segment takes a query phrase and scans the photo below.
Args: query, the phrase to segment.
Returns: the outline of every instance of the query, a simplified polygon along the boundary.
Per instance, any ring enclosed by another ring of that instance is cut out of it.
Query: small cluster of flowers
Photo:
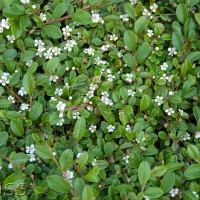
[[[130,0],[130,2],[132,5],[136,5],[138,2],[138,0]]]
[[[95,23],[99,23],[104,24],[104,20],[102,19],[97,11],[91,11],[92,13],[92,22]]]
[[[122,21],[127,22],[129,21],[129,17],[128,14],[122,14],[121,16],[120,14],[120,19],[122,19]]]
[[[112,75],[112,71],[109,69],[106,70],[107,74],[107,80],[111,82],[113,82],[113,80],[115,77],[116,76]]]
[[[95,84],[90,84],[89,90],[86,95],[88,95],[86,96],[90,99],[95,96],[94,95],[95,90],[99,87]]]
[[[110,99],[109,98],[109,93],[107,92],[102,92],[101,95],[101,102],[106,103],[104,104],[112,106],[113,104],[112,100]]]
[[[63,34],[65,41],[71,34],[72,30],[73,29],[68,26],[67,26],[63,28],[62,29]]]
[[[59,114],[59,118],[62,118],[65,110],[66,104],[61,101],[60,100],[56,106],[57,111],[61,112]]]
[[[3,72],[3,73],[0,79],[0,84],[3,86],[5,86],[9,84],[10,77],[11,77],[9,73],[7,72]]]
[[[96,57],[95,60],[95,64],[98,65],[107,65],[108,63],[108,62],[100,59],[100,57]]]
[[[77,45],[76,41],[72,39],[73,40],[68,40],[65,45],[64,50],[66,50],[70,52],[71,52],[74,46],[78,46]]]
[[[148,11],[145,7],[142,14],[143,16],[147,16],[148,18],[153,19],[152,13],[155,13],[157,8],[158,8],[157,4],[154,3],[154,4],[150,6],[150,11]]]
[[[177,188],[173,189],[175,188],[172,188],[169,193],[171,194],[169,195],[173,198],[179,194],[179,189]]]
[[[10,27],[8,20],[9,20],[7,17],[6,19],[2,19],[0,22],[0,33],[2,33],[4,29],[5,27],[5,29],[9,29]]]
[[[13,42],[17,39],[13,36],[15,35],[7,35],[7,38],[10,43],[15,43]]]
[[[84,50],[83,52],[89,55],[92,55],[93,56],[95,51],[96,50],[90,47],[85,49]]]
[[[31,162],[36,161],[35,154],[34,156],[35,148],[34,144],[29,145],[31,146],[26,146],[26,151],[27,155],[31,156],[30,157],[29,161]]]
[[[133,81],[133,74],[127,73],[126,76],[126,81],[130,83]]]
[[[20,3],[26,4],[30,3],[30,0],[19,0],[22,2]]]
[[[52,59],[54,55],[55,56],[58,56],[61,52],[61,48],[57,47],[53,47],[53,46],[49,48],[44,54],[45,58],[48,59]]]

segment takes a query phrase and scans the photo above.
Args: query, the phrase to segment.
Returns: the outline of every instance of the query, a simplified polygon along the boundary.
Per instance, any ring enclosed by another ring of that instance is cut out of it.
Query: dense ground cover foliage
[[[165,200],[176,199],[194,200],[199,199],[200,185],[200,109],[199,102],[200,86],[199,82],[200,76],[200,37],[199,33],[200,17],[200,0],[171,0],[167,1],[123,0],[52,0],[48,1],[38,0],[0,0],[1,15],[0,20],[0,162],[0,178],[2,199],[32,200],[41,199],[107,200],[122,199],[128,200],[157,199]]]

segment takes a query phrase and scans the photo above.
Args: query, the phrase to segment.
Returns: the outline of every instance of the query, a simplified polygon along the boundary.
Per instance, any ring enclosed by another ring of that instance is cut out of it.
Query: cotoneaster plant
[[[167,1],[121,0],[0,0],[0,7],[1,14],[0,19],[0,169],[1,195],[2,199],[33,200],[41,199],[76,200],[154,200],[158,199],[163,200],[177,199],[192,200],[199,199],[200,189],[200,81],[200,30],[200,0],[171,0]]]

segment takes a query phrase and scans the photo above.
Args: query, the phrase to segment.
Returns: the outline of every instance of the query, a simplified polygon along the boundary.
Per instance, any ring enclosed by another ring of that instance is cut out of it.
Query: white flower
[[[178,188],[173,189],[175,188],[172,188],[169,193],[170,193],[170,194],[172,198],[176,196],[177,194],[178,196],[179,190]]]
[[[16,38],[15,39],[14,35],[7,35],[7,38],[10,43],[14,43],[14,42]]]
[[[152,37],[154,35],[153,30],[148,29],[147,31],[148,33],[146,34],[150,37]]]
[[[78,158],[84,153],[80,152],[82,153],[78,153],[76,157]]]
[[[42,21],[46,21],[46,14],[42,13],[40,13],[40,17]]]
[[[150,197],[146,196],[144,196],[144,200],[150,200]]]
[[[167,80],[169,80],[169,77],[165,74],[164,73],[160,79]]]
[[[123,57],[123,55],[121,51],[120,50],[117,54],[119,58]]]
[[[73,29],[68,26],[67,26],[63,28],[62,27],[62,31],[65,39],[67,39],[67,36],[68,38],[71,34],[72,30]]]
[[[96,131],[97,126],[95,125],[91,125],[89,128],[90,132],[93,133]]]
[[[31,146],[26,146],[26,153],[29,154],[33,154],[35,152],[35,148],[34,144],[29,145]]]
[[[120,14],[120,19],[122,19],[122,21],[129,21],[129,17],[128,14],[122,14],[121,16]]]
[[[149,11],[145,8],[143,11],[142,15],[145,16],[149,17],[151,20],[153,17]]]
[[[36,161],[36,159],[34,154],[26,154],[29,156],[30,156],[29,162],[30,161],[31,162]]]
[[[98,13],[92,13],[92,22],[95,23],[102,23],[103,25],[104,21],[103,19],[102,19]]]
[[[118,37],[114,34],[112,35],[109,36],[109,37],[111,41],[117,41],[118,39]]]
[[[122,159],[127,163],[129,163],[129,156],[124,156]]]
[[[22,2],[20,3],[26,4],[30,3],[30,0],[19,0]]]
[[[171,116],[174,112],[173,108],[168,108],[170,109],[166,109],[165,112],[169,115],[167,116]]]
[[[8,96],[8,100],[12,102],[13,103],[15,103],[15,101],[14,97],[10,96]]]
[[[29,108],[29,104],[23,103],[22,103],[20,107],[21,110],[27,110]]]
[[[52,50],[52,52],[55,56],[60,55],[61,51],[61,48],[57,47],[53,47]]]
[[[50,51],[52,50],[48,50],[44,53],[45,59],[52,59],[53,55],[54,54]]]
[[[53,94],[60,96],[62,95],[63,91],[63,89],[56,88],[55,93]]]
[[[51,97],[50,100],[56,100],[54,101],[58,100],[54,97]]]
[[[11,163],[9,163],[8,168],[11,169],[13,168],[13,164]]]
[[[44,42],[43,44],[42,40],[36,40],[38,39],[34,40],[34,46],[38,47],[39,46],[44,46]]]
[[[132,80],[133,78],[133,74],[127,73],[126,76],[126,81],[130,83],[134,80]]]
[[[190,134],[188,133],[183,137],[183,141],[191,140],[190,139]]]
[[[138,0],[130,0],[130,2],[133,6],[134,5],[138,3]]]
[[[175,47],[170,48],[172,47],[169,47],[168,50],[170,56],[176,55],[177,53],[177,52]]]
[[[171,91],[169,93],[170,96],[174,95],[174,93],[175,92]]]
[[[62,117],[60,120],[56,125],[58,126],[62,126],[64,123],[64,119]]]
[[[9,20],[7,17],[6,19],[2,19],[0,25],[3,29],[4,28],[9,29],[10,27],[8,20]]]
[[[159,49],[159,47],[156,47],[155,50],[158,51]]]
[[[73,112],[73,119],[79,119],[80,117],[80,113],[78,111],[74,111],[76,112]]]
[[[52,152],[52,155],[55,156],[56,156],[56,152]]]
[[[64,112],[66,105],[66,104],[61,101],[60,100],[56,106],[57,111]]]
[[[0,82],[2,86],[4,86],[8,84],[9,84],[10,74],[6,72],[4,72],[0,79]]]
[[[94,84],[90,84],[90,88],[89,86],[90,90],[95,91],[98,87],[98,85]]]
[[[98,58],[95,58],[95,64],[98,65],[104,65],[108,64],[108,62],[100,59],[100,57],[96,57]]]
[[[68,40],[65,45],[64,50],[70,51],[71,52],[73,47],[77,45],[76,41],[74,40]]]
[[[160,66],[161,70],[165,71],[166,69],[167,71],[168,66],[169,65],[165,62]]]
[[[135,92],[132,90],[128,90],[128,96],[132,96],[131,97],[135,96]]]
[[[163,97],[161,96],[156,96],[155,102],[156,102],[158,106],[159,106],[163,104]]]
[[[33,60],[30,60],[26,62],[26,66],[30,67],[29,66],[33,63]]]
[[[68,170],[66,171],[67,177],[70,179],[68,180],[72,180],[74,177],[74,173],[72,171]]]
[[[56,75],[50,75],[50,81],[57,82],[57,80],[60,78]]]
[[[96,166],[97,164],[97,160],[95,158],[92,163],[92,166]]]
[[[158,8],[157,4],[154,3],[151,7],[150,5],[150,9],[152,12],[156,12],[157,7]]]
[[[195,138],[197,139],[200,138],[200,131],[197,131],[195,134]]]
[[[111,82],[113,82],[113,80],[115,77],[115,76],[111,74],[107,74],[107,80]]]
[[[35,9],[36,9],[36,5],[32,5],[32,8]]]
[[[198,200],[199,198],[199,197],[196,191],[192,191],[192,192],[197,198]]]
[[[183,116],[184,111],[182,109],[178,109],[180,115]]]
[[[18,92],[18,95],[23,96],[27,94],[27,93],[23,87],[22,86]]]
[[[65,86],[63,86],[69,89],[70,89],[69,83],[65,83]]]
[[[107,128],[108,132],[113,132],[115,128],[115,126],[109,125]]]
[[[94,91],[90,90],[91,91],[88,91],[86,95],[87,95],[89,99],[93,97],[94,97]]]
[[[91,48],[84,49],[84,51],[83,52],[89,55],[94,55],[95,50],[94,49],[90,47]]]
[[[131,125],[126,125],[126,131],[131,131],[133,129],[129,126]]]
[[[109,44],[105,44],[107,45],[102,45],[100,49],[104,52],[109,50],[110,46]]]

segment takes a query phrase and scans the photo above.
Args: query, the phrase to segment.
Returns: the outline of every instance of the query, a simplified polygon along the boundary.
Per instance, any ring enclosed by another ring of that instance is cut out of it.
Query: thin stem
[[[23,100],[11,89],[13,88],[9,88],[6,84],[5,88],[6,86],[6,89],[10,91],[12,95],[16,97],[17,100],[21,103],[23,103]]]

